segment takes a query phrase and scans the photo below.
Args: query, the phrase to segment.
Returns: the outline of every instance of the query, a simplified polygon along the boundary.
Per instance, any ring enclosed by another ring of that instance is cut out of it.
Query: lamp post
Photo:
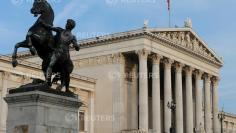
[[[176,103],[172,101],[170,102],[168,102],[167,106],[170,110],[171,108],[172,119],[170,131],[170,133],[175,133],[175,117]]]
[[[218,114],[218,117],[221,123],[221,133],[223,133],[223,125],[225,117],[225,114],[223,109],[222,107],[222,111]]]

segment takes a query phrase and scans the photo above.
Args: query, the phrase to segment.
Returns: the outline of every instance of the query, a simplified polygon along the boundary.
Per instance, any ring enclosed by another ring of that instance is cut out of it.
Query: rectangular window
[[[85,113],[83,112],[79,112],[79,131],[85,131]]]

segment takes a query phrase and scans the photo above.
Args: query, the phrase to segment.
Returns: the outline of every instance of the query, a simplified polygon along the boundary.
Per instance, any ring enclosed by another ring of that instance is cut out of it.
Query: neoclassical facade
[[[140,132],[163,133],[170,133],[170,129],[175,129],[176,133],[195,133],[193,132],[219,133],[220,129],[220,125],[218,117],[218,87],[220,76],[220,69],[223,65],[222,59],[211,49],[207,45],[191,28],[148,28],[147,27],[136,30],[118,33],[108,35],[79,41],[81,48],[80,52],[71,50],[71,55],[76,69],[73,71],[71,88],[80,95],[86,104],[80,111],[80,115],[84,116],[80,123],[81,132],[96,133],[136,133]],[[25,82],[24,74],[36,71],[40,73],[39,69],[40,59],[35,56],[31,56],[26,52],[21,52],[19,56],[21,63],[19,67],[15,69],[11,68],[8,55],[1,58],[8,58],[0,62],[5,62],[0,68],[2,72],[1,99],[7,92],[6,88],[16,87]],[[4,133],[6,106],[3,100],[1,100],[1,132],[0,133]],[[18,84],[9,84],[7,80],[12,80],[6,73],[12,73],[9,75],[14,75],[22,71]],[[28,76],[32,78],[32,75]]]

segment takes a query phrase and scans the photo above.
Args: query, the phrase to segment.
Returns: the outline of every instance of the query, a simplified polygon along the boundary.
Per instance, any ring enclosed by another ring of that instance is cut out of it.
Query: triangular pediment
[[[198,36],[193,30],[189,29],[176,29],[174,30],[154,30],[151,32],[159,37],[160,37],[170,41],[176,45],[180,46],[180,47],[184,48],[189,51],[193,52],[198,55],[203,56],[203,57],[215,62],[218,64],[223,65],[223,61],[213,50],[209,48],[205,42],[198,37]]]

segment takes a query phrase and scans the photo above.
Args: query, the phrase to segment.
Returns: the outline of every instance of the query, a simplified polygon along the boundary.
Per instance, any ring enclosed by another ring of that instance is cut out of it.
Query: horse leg
[[[52,83],[57,83],[60,79],[60,75],[58,74],[56,74],[52,81]]]
[[[12,66],[15,67],[18,65],[17,58],[16,60],[17,56],[17,52],[18,48],[22,47],[25,48],[29,48],[26,42],[27,42],[26,39],[25,41],[18,43],[15,45],[14,51],[12,55]]]
[[[36,51],[32,44],[32,41],[30,36],[27,36],[26,39],[28,43],[29,48],[32,55],[35,55],[36,53]]]
[[[72,93],[72,90],[71,92],[69,88],[70,80],[70,74],[68,72],[65,77],[65,82],[66,92],[68,93]]]
[[[61,84],[57,86],[56,90],[61,91],[62,89],[65,85],[65,78],[64,73],[61,73],[60,77],[61,83]]]
[[[51,80],[52,74],[52,70],[57,60],[57,58],[55,54],[53,54],[51,58],[51,60],[48,66],[46,73],[46,82],[47,82],[50,87],[52,83]]]

